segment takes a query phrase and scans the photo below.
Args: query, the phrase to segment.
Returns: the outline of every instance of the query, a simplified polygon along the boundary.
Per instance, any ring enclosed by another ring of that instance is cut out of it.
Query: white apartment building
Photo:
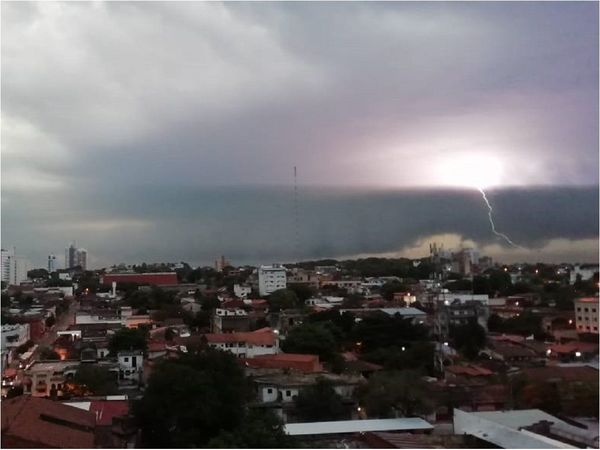
[[[16,255],[14,250],[7,250],[1,249],[1,280],[10,285],[18,285],[22,282],[27,280],[27,273],[32,267],[28,260],[22,256]]]
[[[598,324],[599,318],[599,297],[589,297],[577,299],[574,302],[576,325],[576,329],[577,333],[588,333],[599,334]]]
[[[259,293],[262,296],[269,295],[275,291],[281,289],[285,289],[287,285],[286,274],[286,270],[281,264],[274,264],[270,266],[260,266],[258,269]]]
[[[2,325],[1,330],[1,346],[2,350],[11,350],[24,344],[30,339],[30,331],[29,324],[25,323],[26,324]]]
[[[209,346],[215,348],[232,353],[238,357],[243,358],[252,358],[256,356],[263,355],[275,354],[279,353],[279,341],[277,333],[269,328],[265,328],[250,332],[214,333],[204,335]]]

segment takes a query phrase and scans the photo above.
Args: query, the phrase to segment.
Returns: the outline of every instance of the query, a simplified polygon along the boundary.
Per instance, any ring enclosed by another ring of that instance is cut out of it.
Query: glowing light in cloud
[[[437,173],[437,177],[440,185],[455,187],[461,187],[481,189],[488,189],[500,185],[503,177],[503,165],[500,159],[492,155],[472,153],[474,154],[454,154],[449,156],[440,162],[435,169]]]

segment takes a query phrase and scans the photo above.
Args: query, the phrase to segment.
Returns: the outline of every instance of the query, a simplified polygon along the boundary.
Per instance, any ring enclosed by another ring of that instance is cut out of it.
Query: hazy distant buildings
[[[51,273],[55,272],[57,268],[56,265],[56,257],[54,254],[50,254],[48,257],[47,268],[48,272]]]
[[[1,249],[1,266],[0,270],[1,274],[1,280],[10,285],[17,285],[27,280],[27,272],[32,269],[28,260],[22,256],[15,254],[15,250],[9,250]]]
[[[279,289],[285,289],[287,284],[286,281],[286,268],[279,264],[274,264],[270,266],[260,266],[258,270],[259,293],[261,296],[268,295]]]
[[[87,269],[87,250],[81,248],[77,248],[74,243],[71,243],[69,247],[65,249],[65,268],[69,269],[80,265],[83,271]]]

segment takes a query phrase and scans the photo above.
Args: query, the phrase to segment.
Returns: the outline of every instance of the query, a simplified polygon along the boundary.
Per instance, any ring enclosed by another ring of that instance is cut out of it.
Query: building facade
[[[587,333],[599,334],[598,328],[599,326],[598,322],[599,318],[599,301],[598,297],[588,297],[574,300],[576,327],[577,334]]]
[[[269,295],[277,290],[286,288],[287,284],[286,273],[286,269],[282,266],[278,264],[274,264],[270,266],[260,266],[258,270],[259,292],[261,296]]]

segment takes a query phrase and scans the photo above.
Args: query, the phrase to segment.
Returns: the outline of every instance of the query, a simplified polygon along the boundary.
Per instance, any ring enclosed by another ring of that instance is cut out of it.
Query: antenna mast
[[[299,233],[298,210],[298,201],[297,178],[297,168],[295,165],[294,168],[294,219],[295,235],[294,252],[297,259],[299,258]]]

